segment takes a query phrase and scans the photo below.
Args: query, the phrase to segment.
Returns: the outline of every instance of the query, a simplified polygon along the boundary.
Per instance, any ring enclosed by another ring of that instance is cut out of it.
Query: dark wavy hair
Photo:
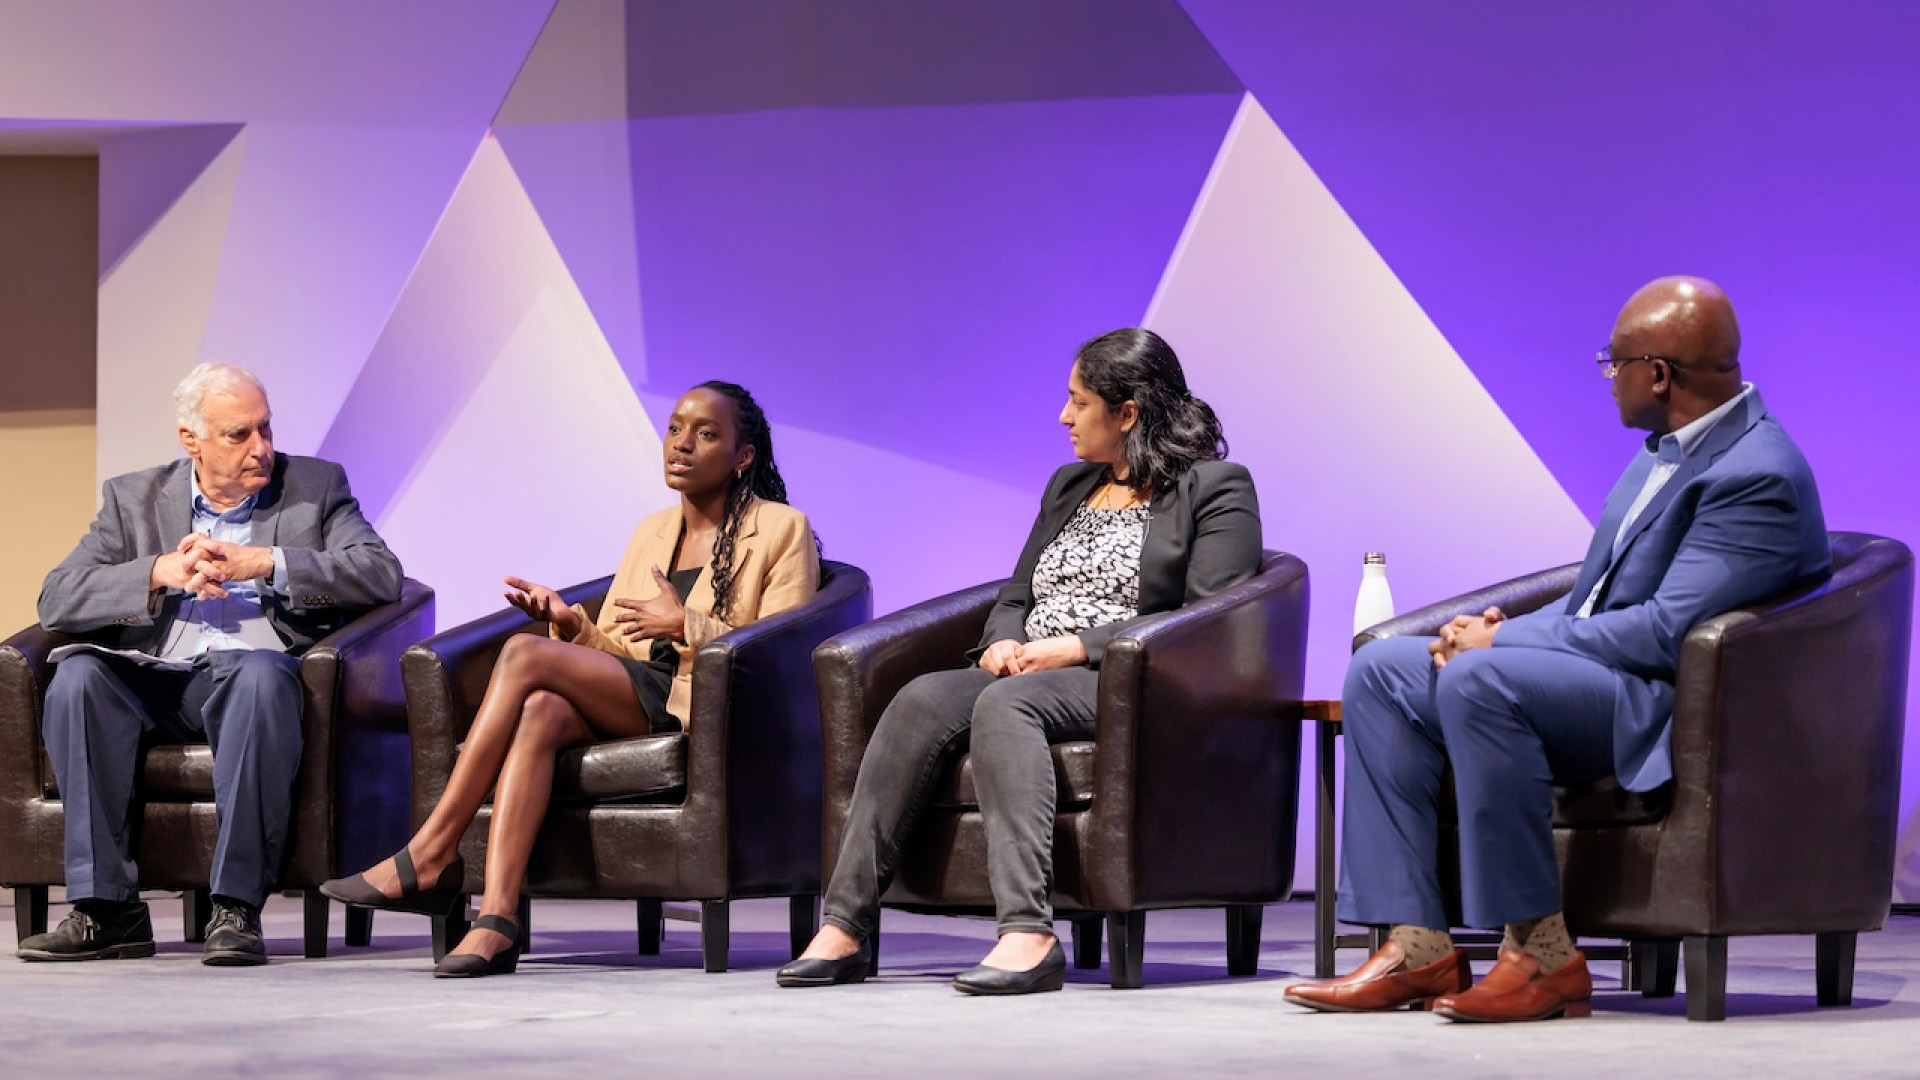
[[[1228,444],[1212,407],[1190,393],[1179,360],[1167,342],[1148,329],[1131,327],[1115,330],[1088,341],[1078,351],[1076,360],[1080,381],[1116,413],[1129,399],[1135,403],[1139,417],[1121,445],[1130,472],[1125,484],[1137,494],[1166,490],[1198,461],[1224,459]]]
[[[695,387],[723,395],[734,403],[737,421],[737,437],[742,445],[752,445],[755,451],[752,462],[734,477],[730,484],[710,563],[711,581],[715,599],[713,615],[723,622],[730,622],[737,535],[745,512],[754,497],[782,504],[788,501],[786,485],[775,460],[768,421],[761,407],[746,389],[734,383],[712,380]]]

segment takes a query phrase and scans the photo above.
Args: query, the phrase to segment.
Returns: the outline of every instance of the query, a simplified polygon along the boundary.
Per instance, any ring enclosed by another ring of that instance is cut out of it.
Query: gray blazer
[[[1149,615],[1179,608],[1224,590],[1258,573],[1262,559],[1262,532],[1254,486],[1247,470],[1237,463],[1202,460],[1153,498],[1140,558],[1138,617],[1080,631],[1089,666],[1098,667],[1107,641]],[[1103,478],[1106,467],[1078,461],[1056,470],[1043,496],[1041,510],[1009,582],[1003,586],[987,618],[981,643],[967,655],[975,663],[989,645],[1001,640],[1026,641],[1025,620],[1034,600],[1030,581],[1040,556]]]
[[[192,530],[191,461],[183,458],[169,464],[112,478],[104,484],[102,509],[74,551],[47,575],[37,603],[42,626],[116,648],[157,651],[185,594],[177,590],[149,588],[152,564]],[[340,465],[318,459],[277,454],[271,482],[261,492],[253,514],[253,545],[281,547],[287,564],[286,597],[263,589],[264,612],[291,654],[299,654],[363,610],[399,599],[402,576],[401,564],[362,515]]]

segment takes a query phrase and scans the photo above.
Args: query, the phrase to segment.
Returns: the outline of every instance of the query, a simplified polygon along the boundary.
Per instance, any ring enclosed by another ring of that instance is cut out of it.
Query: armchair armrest
[[[513,608],[507,608],[445,631],[406,649],[401,658],[400,668],[406,704],[407,728],[412,742],[414,826],[421,824],[443,793],[454,762],[454,751],[475,717],[501,648],[513,633],[544,632],[541,624]],[[593,614],[610,586],[611,576],[560,589],[561,598],[569,604],[582,603]]]
[[[1260,575],[1205,600],[1144,621],[1111,641],[1103,658],[1095,739],[1094,835],[1130,836],[1135,858],[1089,861],[1110,874],[1132,865],[1140,876],[1135,881],[1102,880],[1091,883],[1101,906],[1121,911],[1146,903],[1178,901],[1183,894],[1259,899],[1283,897],[1291,885],[1297,800],[1300,702],[1304,680],[1310,589],[1307,565],[1292,555],[1270,554]]]
[[[1398,636],[1435,636],[1450,619],[1461,614],[1477,614],[1489,607],[1498,607],[1509,616],[1526,614],[1544,607],[1555,600],[1566,596],[1574,585],[1581,564],[1573,563],[1511,579],[1417,609],[1371,627],[1356,635],[1353,641],[1354,650],[1373,640]]]
[[[8,751],[0,756],[0,802],[18,805],[41,795],[40,767],[42,759],[41,724],[42,699],[52,670],[47,654],[71,638],[35,625],[20,631],[0,645],[0,746]]]
[[[1004,581],[994,581],[931,599],[838,634],[815,649],[812,658],[817,684],[823,753],[823,842],[828,864],[837,856],[840,834],[862,758],[882,711],[906,683],[927,672],[960,667],[984,630],[986,617]]]
[[[825,562],[820,590],[804,604],[728,632],[701,647],[695,655],[688,733],[688,812],[693,816],[725,810],[729,838],[727,891],[733,895],[788,891],[797,881],[818,888],[822,772],[820,715],[812,656],[820,642],[869,620],[872,608],[871,585],[866,573],[851,565]]]
[[[433,589],[409,577],[403,580],[400,600],[370,610],[311,647],[301,658],[301,674],[311,693],[323,694],[337,711],[339,724],[398,732],[405,732],[405,702],[398,661],[403,649],[431,635],[435,606]]]

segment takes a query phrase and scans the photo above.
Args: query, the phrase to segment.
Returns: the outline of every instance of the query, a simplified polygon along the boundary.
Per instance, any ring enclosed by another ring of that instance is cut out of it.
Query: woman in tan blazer
[[[666,426],[663,457],[667,485],[681,496],[677,503],[645,519],[635,531],[597,622],[546,587],[509,575],[507,601],[549,627],[548,637],[514,634],[503,648],[441,801],[404,849],[361,874],[326,882],[320,889],[335,899],[368,907],[439,914],[457,900],[465,871],[456,848],[489,791],[495,792],[481,912],[468,936],[434,969],[439,978],[512,973],[517,963],[521,930],[512,922],[535,836],[548,806],[555,760],[569,746],[682,730],[688,711],[694,654],[701,645],[731,629],[801,604],[816,591],[819,572],[818,549],[805,514],[788,506],[764,415],[747,390],[729,383],[711,381],[689,391],[677,402]]]

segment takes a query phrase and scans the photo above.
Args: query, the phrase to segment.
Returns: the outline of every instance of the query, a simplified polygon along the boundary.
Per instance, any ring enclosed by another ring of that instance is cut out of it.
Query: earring
[[[741,480],[744,476],[745,468],[743,467],[736,470],[736,480]]]

